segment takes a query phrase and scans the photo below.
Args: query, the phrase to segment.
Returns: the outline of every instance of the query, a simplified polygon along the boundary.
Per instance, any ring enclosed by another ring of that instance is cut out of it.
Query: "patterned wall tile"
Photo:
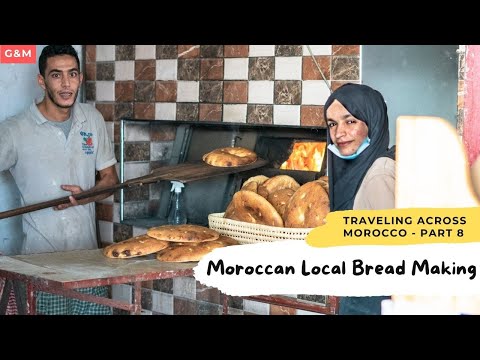
[[[114,223],[113,228],[113,238],[114,242],[119,242],[127,239],[132,237],[133,235],[132,226],[123,224]]]
[[[275,56],[302,56],[302,45],[275,45]]]
[[[135,101],[140,102],[154,102],[155,98],[155,82],[153,81],[136,81],[135,84]]]
[[[270,305],[270,315],[296,315],[296,309],[288,307],[274,305]]]
[[[175,45],[156,45],[156,59],[176,59],[177,57],[177,46]]]
[[[96,45],[85,45],[85,61],[87,64],[96,62]],[[88,80],[92,80],[94,79],[90,79]]]
[[[178,58],[198,58],[200,53],[200,45],[178,45]]]
[[[323,80],[324,77],[329,80],[330,78],[331,60],[331,56],[315,56],[315,62],[311,56],[304,56],[302,64],[302,80]],[[320,70],[317,70],[319,66]],[[322,72],[324,76],[323,78],[322,76]]]
[[[105,221],[112,221],[113,217],[113,205],[99,203],[95,203],[95,206],[97,219]]]
[[[106,104],[100,103],[96,103],[95,106],[98,111],[100,111],[100,112],[104,118],[104,120],[109,122],[113,121],[114,117],[114,105],[110,103],[104,103]],[[113,141],[116,142],[118,141]]]
[[[127,102],[134,101],[134,91],[135,85],[134,81],[116,81],[115,84],[115,101],[118,102]]]
[[[166,279],[156,280],[153,281],[153,289],[163,293],[173,294],[173,280],[171,277],[170,279]]]
[[[173,304],[173,313],[176,315],[196,315],[197,313],[197,305],[196,301],[182,298],[174,297]]]
[[[292,105],[301,104],[301,85],[302,87],[301,81],[279,80],[275,81],[274,88],[274,104],[287,105]]]
[[[173,142],[151,142],[150,145],[150,160],[153,161],[167,161],[171,158],[173,150]]]
[[[222,119],[222,105],[220,104],[210,104],[202,103],[204,104],[200,104],[199,111],[199,120],[202,121],[221,121]]]
[[[196,286],[196,299],[198,300],[207,301],[211,303],[220,304],[221,306],[223,298],[219,289],[212,287],[208,287],[197,281]]]
[[[333,45],[332,48],[332,55],[360,55],[360,45]]]
[[[223,99],[223,81],[200,81],[199,88],[199,101],[209,103],[221,103]]]
[[[115,120],[118,121],[122,119],[123,118],[132,118],[133,116],[133,103],[129,102],[124,102],[126,103],[115,103]]]
[[[156,81],[155,86],[155,101],[158,102],[175,102],[177,99],[177,81]]]
[[[194,81],[199,80],[200,76],[200,59],[179,59],[178,61],[177,80],[185,80]]]
[[[274,80],[274,73],[275,59],[272,57],[254,57],[249,59],[248,74],[248,80]]]
[[[135,63],[135,80],[151,80],[151,81],[155,80],[156,74],[156,61],[152,59],[153,60],[136,60]]]
[[[135,45],[116,45],[115,50],[115,60],[135,60]]]
[[[225,81],[223,85],[224,89],[223,102],[226,103],[247,103],[248,95],[248,81]]]
[[[124,146],[124,151],[125,161],[146,161],[150,160],[150,142],[132,143],[126,142]]]
[[[273,105],[251,105],[249,104],[247,108],[247,123],[256,124],[269,124],[269,125],[273,124]]]
[[[114,63],[112,62],[100,62],[97,64],[96,71],[96,80],[100,80],[99,81],[103,80],[107,81],[111,81],[115,80],[114,77]]]
[[[94,63],[86,63],[85,68],[85,76],[87,80],[96,80],[96,65],[98,64]]]
[[[155,104],[153,103],[142,103],[136,102],[134,105],[134,117],[138,119],[145,119],[154,120],[155,118]]]
[[[216,58],[223,57],[223,45],[200,45],[200,57],[205,58]]]
[[[200,59],[200,80],[222,80],[224,75],[223,59]]]
[[[311,126],[326,127],[326,123],[324,117],[324,106],[307,106],[301,105],[301,126]]]
[[[224,45],[224,57],[229,58],[227,57],[239,58],[244,57],[248,57],[249,53],[249,46],[247,45]]]
[[[332,80],[357,80],[359,77],[359,57],[332,57]]]
[[[199,112],[199,104],[197,103],[177,103],[176,110],[176,120],[190,121],[194,121],[198,120]]]

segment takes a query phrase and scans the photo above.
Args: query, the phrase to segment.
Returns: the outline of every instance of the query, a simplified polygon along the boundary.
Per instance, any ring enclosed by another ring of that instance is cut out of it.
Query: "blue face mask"
[[[356,152],[350,155],[345,156],[340,153],[338,149],[335,144],[330,144],[328,145],[328,149],[337,156],[343,159],[348,160],[352,160],[359,156],[370,144],[371,139],[368,136],[362,143],[359,147]]]

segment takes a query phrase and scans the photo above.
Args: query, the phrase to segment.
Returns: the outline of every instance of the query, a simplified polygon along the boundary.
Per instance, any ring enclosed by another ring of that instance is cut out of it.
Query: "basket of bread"
[[[239,191],[235,193],[224,213],[215,213],[208,215],[209,227],[223,235],[234,239],[243,244],[284,240],[304,240],[310,231],[314,228],[325,224],[325,219],[330,210],[328,191],[328,178],[324,176],[315,181],[311,181],[301,185],[293,178],[287,175],[280,175],[269,177],[258,175],[246,180]]]

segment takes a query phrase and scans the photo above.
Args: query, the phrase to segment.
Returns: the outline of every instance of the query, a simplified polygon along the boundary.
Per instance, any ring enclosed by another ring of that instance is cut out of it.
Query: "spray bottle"
[[[184,199],[182,195],[182,189],[185,185],[178,181],[171,181],[172,185],[171,192],[174,192],[171,205],[170,206],[170,211],[168,217],[168,223],[171,225],[175,225],[186,224],[187,220],[185,204]]]

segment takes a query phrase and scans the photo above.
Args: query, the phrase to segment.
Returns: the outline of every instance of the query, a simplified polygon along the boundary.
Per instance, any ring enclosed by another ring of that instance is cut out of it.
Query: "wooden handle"
[[[0,219],[2,219],[27,213],[47,208],[52,207],[70,202],[69,195],[64,197],[55,199],[14,209],[2,212],[0,212]],[[123,183],[104,188],[92,190],[85,191],[77,194],[71,195],[77,200],[79,200],[113,191],[125,187],[129,185],[128,183]]]

